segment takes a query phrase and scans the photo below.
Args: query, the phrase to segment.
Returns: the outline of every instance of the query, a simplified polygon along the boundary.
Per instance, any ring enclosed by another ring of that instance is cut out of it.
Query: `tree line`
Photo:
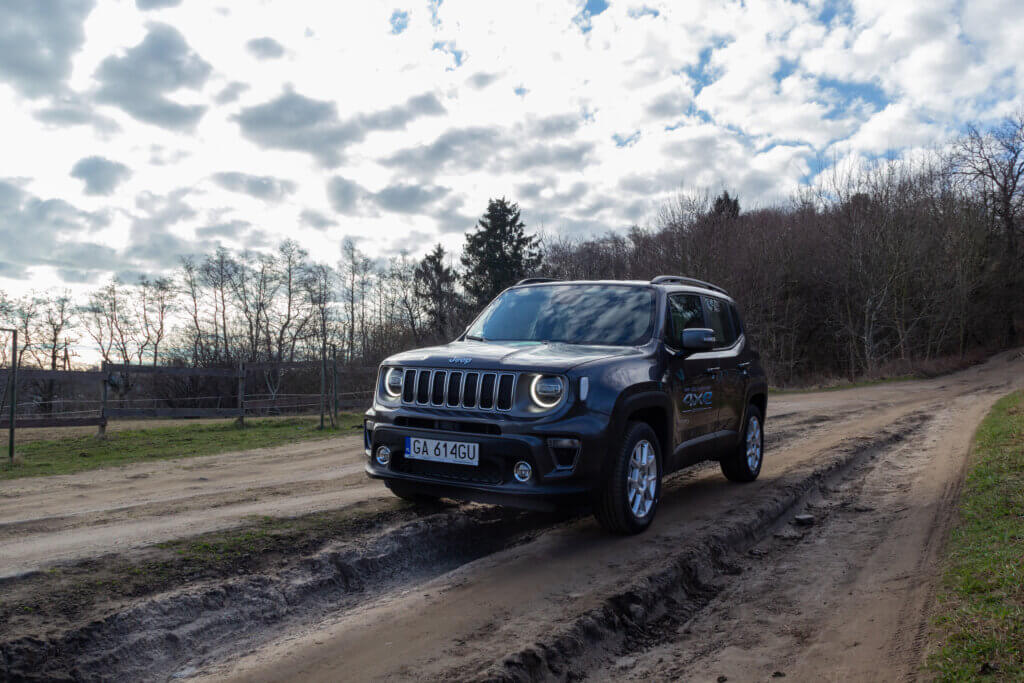
[[[405,256],[371,260],[351,238],[344,241],[336,264],[317,263],[294,241],[286,240],[272,253],[226,250],[184,259],[174,274],[128,283],[113,278],[77,302],[66,292],[45,292],[14,299],[0,295],[0,325],[21,331],[21,365],[59,369],[76,364],[72,349],[88,343],[104,361],[215,366],[246,362],[278,363],[320,358],[336,351],[344,362],[369,366],[398,350],[451,339],[500,291],[525,276],[540,275],[564,279],[647,279],[660,274],[683,274],[722,284],[740,304],[748,332],[757,344],[774,383],[791,384],[822,375],[869,376],[891,361],[914,363],[1017,344],[1024,329],[1021,234],[1024,227],[1024,113],[984,129],[972,126],[942,149],[910,158],[833,165],[832,170],[784,204],[744,210],[734,193],[680,193],[660,207],[653,225],[593,238],[529,234],[517,203],[505,198],[492,199],[457,258],[438,245],[418,261]]]

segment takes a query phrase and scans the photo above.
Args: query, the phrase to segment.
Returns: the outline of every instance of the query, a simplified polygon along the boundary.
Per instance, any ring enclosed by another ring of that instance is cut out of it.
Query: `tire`
[[[392,481],[386,481],[385,485],[394,495],[406,501],[417,504],[430,504],[439,502],[440,498],[436,496],[419,492],[414,488],[402,482]]]
[[[614,460],[611,465],[607,479],[597,493],[594,508],[594,515],[603,528],[610,532],[625,535],[638,534],[649,527],[656,513],[661,491],[662,467],[661,449],[656,433],[648,424],[640,422],[629,422],[621,445],[613,454]],[[640,488],[634,482],[645,481]],[[637,508],[644,513],[639,515]]]
[[[757,478],[762,468],[764,453],[763,417],[759,408],[751,403],[747,408],[742,438],[732,451],[720,459],[721,470],[727,479],[734,482],[752,482]]]

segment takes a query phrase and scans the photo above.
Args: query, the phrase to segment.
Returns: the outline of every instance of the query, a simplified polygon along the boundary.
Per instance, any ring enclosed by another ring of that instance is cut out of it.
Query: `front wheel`
[[[733,450],[719,461],[723,473],[729,481],[740,482],[750,482],[755,480],[760,473],[763,461],[763,417],[759,408],[752,404],[747,407],[747,411],[742,439]]]
[[[661,492],[661,463],[659,442],[653,429],[645,423],[633,422],[628,425],[622,444],[615,454],[608,478],[598,493],[594,513],[598,521],[606,530],[620,534],[636,534],[645,530],[652,522],[656,512]]]

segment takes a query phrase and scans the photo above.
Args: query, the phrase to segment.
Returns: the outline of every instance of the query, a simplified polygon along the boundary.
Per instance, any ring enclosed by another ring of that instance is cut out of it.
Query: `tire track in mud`
[[[927,410],[906,415],[872,438],[856,437],[844,440],[833,456],[823,463],[798,468],[779,479],[776,486],[752,499],[743,514],[731,517],[717,532],[691,541],[674,554],[668,564],[632,583],[629,587],[605,599],[601,605],[576,617],[566,626],[542,636],[531,646],[510,654],[485,669],[451,671],[444,677],[456,680],[504,681],[543,680],[579,680],[614,653],[620,656],[641,651],[672,640],[675,626],[689,619],[709,604],[738,572],[736,559],[787,521],[814,494],[847,474],[854,468],[921,431],[931,418]]]
[[[241,646],[256,645],[292,620],[353,609],[365,600],[441,574],[486,555],[529,541],[537,531],[563,520],[565,515],[518,512],[472,505],[445,511],[398,525],[382,533],[326,548],[275,574],[257,574],[186,589],[138,603],[122,611],[50,638],[23,637],[0,644],[0,680],[62,680],[71,679],[138,680],[168,675]]]

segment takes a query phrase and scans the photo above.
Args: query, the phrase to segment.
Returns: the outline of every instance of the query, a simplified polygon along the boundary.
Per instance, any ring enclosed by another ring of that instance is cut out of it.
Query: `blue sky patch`
[[[820,89],[827,91],[830,100],[828,104],[832,105],[832,109],[824,118],[832,118],[847,114],[851,108],[859,102],[866,103],[871,106],[874,111],[879,111],[889,104],[890,100],[883,89],[873,83],[867,82],[840,81],[835,79],[820,77],[817,80]]]
[[[639,139],[642,133],[638,130],[627,136],[624,136],[620,134],[614,134],[612,137],[617,147],[626,147],[635,144]]]
[[[587,0],[583,9],[573,18],[573,22],[578,26],[583,33],[588,33],[591,29],[591,19],[605,11],[608,7],[606,0]]]
[[[408,27],[409,17],[408,12],[395,9],[389,20],[392,28],[392,33],[397,35],[403,32]]]
[[[632,18],[640,18],[644,16],[649,16],[656,17],[660,16],[660,12],[656,9],[645,6],[638,8],[632,8],[628,11],[628,15]]]
[[[464,52],[456,48],[454,41],[438,41],[433,43],[432,49],[451,54],[454,59],[456,68],[462,65]],[[449,71],[453,68],[449,67]]]

